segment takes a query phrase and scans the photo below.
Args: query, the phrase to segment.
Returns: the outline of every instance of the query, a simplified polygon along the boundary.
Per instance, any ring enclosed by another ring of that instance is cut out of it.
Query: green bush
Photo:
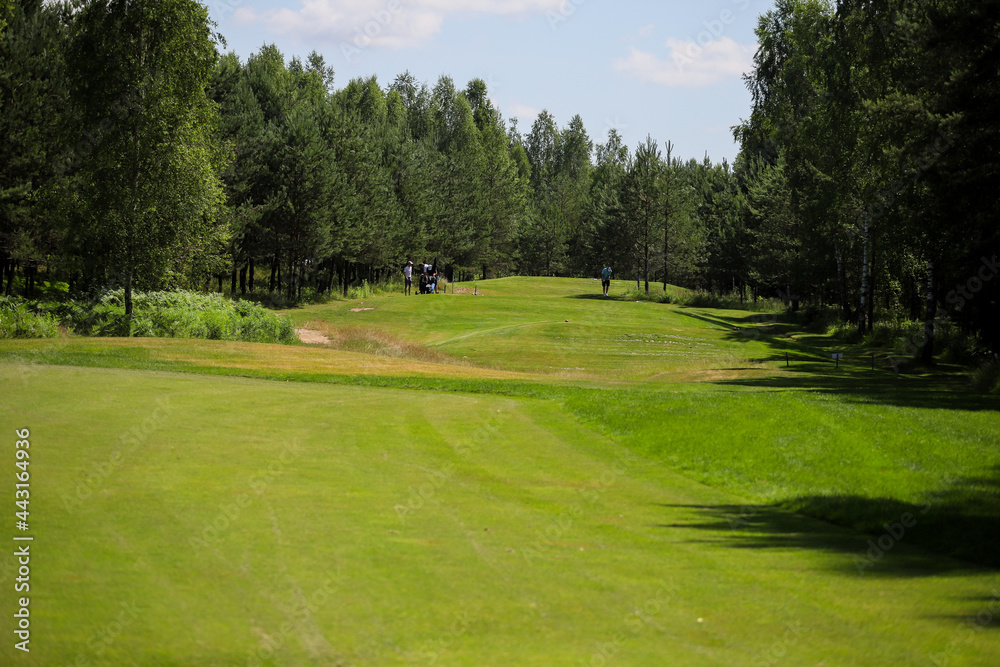
[[[914,356],[922,346],[925,338],[924,322],[897,317],[888,321],[877,323],[869,333],[864,336],[863,341],[868,346],[892,349],[894,354],[902,356]],[[939,318],[935,323],[935,348],[941,360],[948,363],[970,364],[981,358],[986,350],[978,334],[969,334],[947,319]]]
[[[1000,361],[995,357],[983,363],[971,373],[971,381],[973,388],[977,391],[985,393],[1000,393]]]
[[[719,294],[702,291],[692,291],[676,295],[673,302],[683,306],[702,308],[707,308],[727,310],[739,310],[755,312],[779,312],[785,310],[785,304],[778,299],[762,298],[755,302],[751,299],[741,301],[739,294]]]
[[[864,337],[860,333],[858,329],[858,325],[852,322],[840,322],[831,326],[828,330],[829,335],[833,338],[844,343],[853,345],[860,344],[864,341]]]
[[[91,303],[72,300],[64,302],[43,304],[43,307],[75,334],[87,336],[127,336],[129,332],[124,315],[124,308],[101,303]]]
[[[8,339],[17,338],[50,338],[58,336],[58,320],[49,313],[35,309],[32,305],[19,299],[0,297],[0,338]]]
[[[675,302],[670,292],[665,292],[661,289],[656,289],[652,288],[648,294],[643,289],[629,288],[617,298],[625,299],[629,301],[642,301],[667,304]]]
[[[288,320],[254,303],[246,301],[232,301],[222,295],[185,291],[137,292],[133,294],[133,317],[130,326],[125,315],[123,290],[117,290],[103,293],[96,302],[69,301],[42,305],[52,318],[61,321],[74,333],[86,336],[128,336],[189,338],[261,342],[291,343],[295,341],[294,329]]]
[[[834,328],[844,324],[842,310],[838,307],[814,305],[810,304],[796,314],[795,321],[808,331],[812,333],[825,334],[829,332]]]

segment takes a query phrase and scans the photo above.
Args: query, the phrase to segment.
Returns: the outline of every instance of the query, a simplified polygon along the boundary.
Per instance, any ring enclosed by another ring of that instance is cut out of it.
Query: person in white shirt
[[[413,262],[409,260],[403,269],[404,279],[404,295],[411,295],[412,280]]]

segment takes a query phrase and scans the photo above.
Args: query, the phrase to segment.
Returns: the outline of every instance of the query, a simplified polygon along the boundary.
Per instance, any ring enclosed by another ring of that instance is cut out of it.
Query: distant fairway
[[[12,446],[14,428],[32,429],[31,655],[13,649],[15,559],[0,556],[4,604],[0,664],[531,665],[1000,665],[1000,419],[997,401],[961,392],[955,374],[901,376],[857,363],[838,370],[826,361],[832,344],[746,312],[703,310],[602,298],[596,281],[518,278],[477,283],[482,295],[386,296],[291,310],[294,322],[331,334],[333,347],[142,339],[0,340],[1,415]],[[785,352],[806,360],[785,368]],[[7,495],[13,503],[12,453]],[[838,526],[787,509],[835,520]]]
[[[291,313],[298,325],[319,321],[333,324],[375,327],[457,358],[492,367],[536,373],[566,379],[637,380],[691,378],[706,369],[717,369],[729,362],[745,361],[747,355],[762,355],[765,348],[742,335],[729,340],[719,334],[724,325],[699,319],[700,310],[666,309],[655,303],[602,299],[599,281],[575,279],[512,278],[477,283],[478,296],[473,296],[473,286],[462,283],[452,286],[459,294],[385,298],[365,304],[373,310],[352,312],[355,302],[305,308]],[[620,293],[624,284],[617,283],[611,294]]]

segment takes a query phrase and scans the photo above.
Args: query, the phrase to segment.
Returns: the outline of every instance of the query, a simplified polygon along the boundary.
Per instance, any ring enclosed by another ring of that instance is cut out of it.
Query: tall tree
[[[468,84],[466,92],[479,133],[482,150],[481,194],[484,214],[474,231],[475,259],[482,267],[482,278],[512,268],[518,231],[527,213],[529,184],[527,178],[522,177],[510,151],[508,136],[502,117],[487,96],[486,84],[479,78]]]
[[[592,163],[593,144],[588,135],[581,116],[575,115],[561,133],[557,185],[558,204],[567,229],[567,242],[569,254],[566,267],[575,275],[585,271],[590,267],[585,263],[588,241],[594,235],[594,221],[589,215],[589,194]]]
[[[97,135],[94,146],[83,162],[88,231],[101,249],[116,280],[125,290],[125,313],[131,322],[133,285],[139,280],[160,276],[172,249],[186,236],[198,234],[212,220],[223,196],[218,174],[221,156],[214,139],[215,109],[205,92],[217,56],[205,6],[191,0],[164,0],[154,3],[131,0],[94,0],[82,7],[76,19],[70,59],[83,126]]]
[[[629,263],[629,253],[623,229],[620,198],[627,167],[630,162],[629,152],[617,130],[612,127],[604,144],[599,144],[596,149],[596,164],[592,173],[589,197],[589,214],[594,222],[594,236],[588,253],[591,276],[597,266],[616,265],[620,267]]]
[[[7,28],[0,30],[0,188],[0,282],[6,277],[6,292],[10,293],[16,264],[24,268],[26,288],[30,290],[37,265],[47,257],[50,265],[57,253],[66,253],[59,209],[66,208],[70,194],[65,182],[67,166],[64,154],[66,146],[76,143],[68,131],[71,125],[65,58],[69,13],[65,6],[43,3],[39,0],[20,0],[12,5]]]
[[[622,184],[621,207],[623,225],[631,254],[632,264],[635,270],[637,286],[642,280],[645,293],[649,294],[649,282],[658,257],[657,250],[660,246],[660,232],[664,225],[663,164],[659,147],[649,136],[646,141],[638,146],[628,167]]]
[[[561,135],[554,118],[547,110],[543,110],[536,118],[525,140],[524,148],[530,165],[530,179],[533,195],[533,213],[522,235],[521,244],[521,257],[524,268],[531,273],[545,275],[555,275],[561,272],[565,259],[567,247],[567,229],[558,204],[558,181]]]

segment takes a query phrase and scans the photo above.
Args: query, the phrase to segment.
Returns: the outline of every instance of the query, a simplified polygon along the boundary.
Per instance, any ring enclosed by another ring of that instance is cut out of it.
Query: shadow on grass
[[[728,532],[727,544],[733,548],[756,549],[809,549],[836,553],[852,557],[843,561],[843,571],[858,576],[917,577],[952,572],[982,573],[981,566],[1000,571],[1000,465],[979,476],[954,479],[944,490],[929,495],[924,502],[917,504],[888,499],[847,495],[798,497],[773,505],[755,505],[683,506],[699,516],[702,520],[660,527]]]
[[[817,369],[802,363],[803,369],[786,371],[786,375],[764,378],[738,378],[713,381],[713,384],[776,389],[801,389],[823,394],[835,394],[847,401],[891,406],[974,411],[1000,411],[1000,396],[979,394],[969,391],[965,380],[948,377],[905,376],[895,377],[868,371],[872,375],[858,377],[858,371],[848,371],[838,376],[831,368],[825,374],[822,368]]]
[[[733,331],[735,327],[739,327],[739,324],[745,320],[749,321],[760,317],[759,315],[751,316],[744,318],[732,318],[728,320],[715,317],[710,317],[702,313],[696,313],[692,312],[683,306],[677,312],[684,316],[704,322],[728,331]]]
[[[940,366],[929,368],[909,364],[893,367],[887,354],[867,351],[833,342],[826,346],[817,346],[815,337],[810,337],[811,344],[784,335],[792,328],[775,316],[750,315],[736,318],[718,318],[681,309],[680,314],[724,329],[723,341],[743,343],[757,342],[768,347],[769,355],[748,359],[777,368],[779,373],[770,377],[745,377],[714,380],[712,384],[773,389],[795,389],[837,395],[849,401],[897,406],[978,411],[1000,411],[1000,396],[980,394],[971,391],[965,369],[957,366]],[[831,358],[834,352],[846,353],[844,359],[838,362]]]
[[[618,299],[616,297],[606,296],[601,293],[592,294],[588,293],[586,294],[575,294],[566,296],[565,298],[589,300],[614,301]]]

